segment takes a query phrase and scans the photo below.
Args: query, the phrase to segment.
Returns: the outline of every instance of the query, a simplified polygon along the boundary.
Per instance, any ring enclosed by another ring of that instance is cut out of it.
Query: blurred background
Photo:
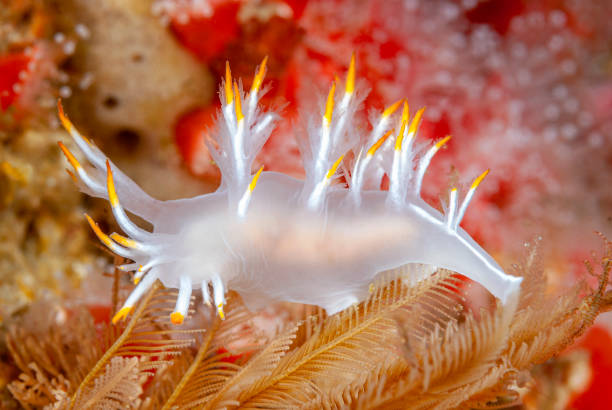
[[[412,109],[427,106],[419,139],[436,139],[452,133],[452,143],[435,158],[424,183],[424,197],[435,207],[451,183],[467,183],[487,168],[492,169],[463,220],[465,229],[506,268],[516,261],[535,238],[553,292],[562,290],[579,280],[597,281],[585,273],[583,262],[602,247],[596,230],[612,239],[612,24],[612,0],[267,0],[247,1],[225,0],[0,0],[0,322],[4,322],[40,299],[60,300],[64,303],[87,303],[100,320],[108,320],[109,285],[103,274],[113,260],[98,245],[81,215],[86,210],[109,228],[113,223],[107,204],[80,194],[70,179],[56,142],[70,143],[57,118],[56,103],[59,97],[77,128],[94,141],[122,169],[150,194],[161,199],[186,197],[214,190],[221,177],[203,141],[219,106],[217,87],[228,60],[234,74],[249,88],[255,67],[268,55],[266,106],[280,108],[283,119],[255,164],[300,177],[302,170],[293,129],[316,110],[334,75],[345,73],[352,53],[356,53],[358,77],[370,88],[363,115],[406,97]],[[608,408],[603,401],[612,372],[612,317],[603,315],[590,333],[564,355],[535,369],[538,382],[531,403],[536,408]]]

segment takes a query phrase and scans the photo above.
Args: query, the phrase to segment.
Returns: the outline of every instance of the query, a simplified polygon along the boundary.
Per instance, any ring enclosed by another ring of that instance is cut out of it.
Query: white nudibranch
[[[126,235],[104,233],[90,217],[85,216],[98,238],[113,252],[134,262],[118,267],[125,271],[132,271],[136,286],[114,318],[113,324],[125,317],[158,278],[166,287],[178,288],[178,295],[171,321],[179,325],[187,316],[193,289],[201,289],[204,303],[214,305],[220,317],[224,317],[225,294],[228,289],[236,290],[250,308],[259,308],[273,301],[287,301],[318,305],[332,314],[366,298],[370,285],[377,273],[411,264],[430,265],[429,273],[442,268],[460,273],[481,284],[504,303],[519,292],[521,279],[507,274],[459,225],[478,185],[488,171],[476,178],[463,199],[459,200],[457,188],[451,191],[443,215],[420,198],[423,177],[433,156],[451,137],[445,138],[425,149],[414,148],[423,108],[411,118],[406,101],[398,101],[383,111],[366,136],[361,134],[352,120],[364,97],[355,86],[355,60],[353,55],[342,91],[339,79],[333,82],[321,116],[307,130],[301,145],[305,174],[303,181],[275,172],[251,171],[254,159],[268,138],[278,118],[275,113],[262,110],[259,104],[267,60],[258,67],[250,92],[246,93],[232,78],[229,64],[220,90],[221,108],[215,132],[216,143],[208,146],[222,173],[221,185],[216,192],[182,200],[160,201],[149,196],[121,171],[92,143],[77,132],[58,103],[60,120],[88,161],[83,166],[60,141],[60,147],[74,169],[70,174],[82,191],[92,196],[108,199],[117,222]],[[152,231],[143,229],[130,220],[126,210],[151,223]],[[389,176],[389,191],[380,190],[381,177]],[[348,183],[334,184],[341,169]],[[401,116],[394,114],[403,105]]]

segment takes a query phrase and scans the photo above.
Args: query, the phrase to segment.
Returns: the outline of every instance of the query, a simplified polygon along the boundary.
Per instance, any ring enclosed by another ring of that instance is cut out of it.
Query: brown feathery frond
[[[449,272],[440,272],[411,286],[405,285],[410,279],[402,276],[389,282],[384,274],[378,281],[371,296],[362,303],[321,321],[316,333],[301,346],[282,358],[277,368],[268,376],[259,382],[260,386],[249,395],[242,395],[241,408],[282,408],[342,406],[354,400],[352,394],[361,390],[371,372],[380,371],[380,364],[404,360],[400,354],[401,336],[392,314],[428,295],[437,294],[441,297],[448,297],[454,287],[454,281]]]
[[[565,349],[591,325],[596,317],[601,311],[612,265],[612,242],[602,237],[604,241],[604,254],[600,262],[601,272],[596,274],[591,263],[586,264],[589,273],[599,279],[597,287],[589,294],[582,298],[578,297],[577,291],[582,286],[577,286],[569,292],[568,296],[557,298],[552,295],[545,296],[534,302],[534,306],[527,306],[515,315],[510,330],[509,342],[507,348],[501,352],[501,360],[507,361],[510,367],[515,373],[538,363],[544,362]],[[492,400],[488,403],[483,404],[479,397],[487,392],[483,392],[463,404],[475,408],[495,408],[496,401]],[[493,389],[501,390],[511,378],[506,377],[501,379]]]
[[[67,319],[60,319],[57,326],[58,317],[64,317],[68,314],[63,310],[49,309],[45,306],[32,306],[30,311],[22,320],[24,324],[20,327],[11,326],[6,339],[6,345],[14,362],[21,372],[18,379],[8,385],[9,392],[25,407],[41,407],[53,403],[59,391],[69,391],[80,382],[103,352],[103,346],[99,343],[95,326],[91,315],[84,311],[76,311],[67,324],[62,322]]]
[[[7,345],[16,365],[23,373],[9,385],[11,393],[25,407],[53,406],[58,409],[91,407],[124,408],[131,405],[140,409],[201,408],[209,409],[230,408],[351,408],[356,409],[503,408],[518,403],[527,379],[525,374],[533,364],[547,360],[564,349],[589,326],[600,312],[609,308],[610,292],[606,291],[612,266],[612,243],[606,240],[599,272],[595,272],[594,264],[587,264],[588,271],[600,281],[594,290],[578,285],[560,297],[549,293],[534,246],[523,263],[514,268],[525,278],[519,299],[503,306],[485,303],[479,311],[469,310],[470,302],[464,298],[463,280],[451,272],[440,270],[432,275],[422,267],[398,269],[381,274],[372,287],[370,296],[363,302],[329,317],[319,309],[306,306],[296,307],[292,318],[299,319],[264,345],[250,322],[253,316],[236,296],[230,297],[225,322],[215,316],[198,341],[199,350],[188,348],[194,340],[183,338],[194,331],[168,327],[168,314],[173,310],[174,294],[157,285],[140,304],[124,328],[109,327],[109,343],[99,343],[91,318],[67,321],[66,332],[61,325],[45,329],[43,337],[23,329],[12,329]],[[147,388],[142,392],[142,381],[154,373]]]
[[[112,383],[116,378],[99,378],[113,369],[111,362],[116,358],[138,358],[138,376],[152,376],[155,370],[170,363],[170,359],[196,341],[190,335],[198,331],[171,328],[168,317],[173,308],[175,292],[163,289],[157,282],[136,308],[128,323],[124,327],[110,326],[103,332],[106,343],[97,342],[99,337],[90,315],[78,316],[62,326],[51,326],[42,337],[35,332],[29,334],[23,329],[14,331],[7,341],[13,359],[22,372],[19,379],[11,383],[10,390],[14,397],[25,406],[41,407],[55,403],[62,406],[68,396],[68,408],[75,408],[76,404],[89,401],[93,397],[105,401],[106,395],[98,396],[99,391],[114,392],[114,388],[101,384],[105,382]]]
[[[143,397],[143,401],[140,407],[141,410],[154,410],[161,409],[176,389],[179,382],[185,375],[194,359],[195,352],[190,348],[184,350],[181,354],[173,358],[172,363],[157,370],[154,378],[147,385]]]
[[[564,349],[591,324],[603,305],[611,267],[612,247],[610,241],[605,241],[605,252],[601,262],[601,272],[596,275],[592,266],[586,265],[591,274],[599,278],[598,286],[589,295],[580,297],[579,292],[583,287],[578,285],[562,297],[544,294],[545,285],[534,253],[529,253],[525,264],[517,268],[522,270],[527,288],[516,303],[517,311],[511,306],[498,307],[495,312],[483,312],[478,320],[468,311],[459,321],[450,319],[444,331],[434,327],[417,329],[417,336],[429,332],[422,343],[413,343],[420,337],[412,337],[418,326],[409,320],[402,324],[407,327],[407,350],[409,367],[397,366],[391,376],[370,380],[364,391],[353,404],[352,408],[411,408],[505,408],[520,401],[516,388],[522,371],[534,364],[550,358]]]
[[[168,398],[163,405],[163,409],[200,407],[205,404],[242,369],[241,364],[242,359],[238,358],[236,364],[231,357],[249,354],[260,347],[252,344],[234,349],[231,353],[226,349],[236,342],[250,342],[255,337],[250,322],[253,316],[242,303],[236,294],[232,294],[228,299],[226,319],[215,318],[212,324],[207,330],[203,341],[197,353]]]
[[[441,324],[436,324],[425,336],[421,335],[428,329],[406,329],[407,333],[419,332],[408,339],[409,347],[410,367],[404,370],[402,375],[391,382],[387,380],[383,391],[370,390],[359,398],[361,408],[395,408],[404,403],[410,403],[411,408],[447,408],[487,386],[495,385],[503,373],[507,371],[507,366],[499,366],[497,361],[500,352],[505,346],[508,335],[506,331],[518,301],[511,301],[506,306],[498,308],[493,313],[482,312],[478,321],[470,314],[466,315],[465,319],[461,324],[446,314],[442,317],[448,319],[443,329]],[[442,312],[448,311],[456,303],[451,297],[440,302]]]
[[[74,406],[75,408],[84,410],[96,408],[121,410],[138,408],[140,401],[139,397],[142,393],[142,386],[147,379],[147,375],[142,372],[139,358],[135,357],[115,357],[110,360],[102,374],[96,378],[91,386],[79,396]],[[64,406],[59,406],[57,402],[54,408],[68,408],[70,404],[68,399]]]
[[[598,287],[585,297],[580,298],[577,292],[580,288],[570,291],[569,296],[558,298],[553,296],[543,297],[533,306],[528,307],[518,314],[511,326],[511,345],[506,353],[513,366],[517,368],[523,368],[528,365],[540,363],[548,359],[562,350],[570,344],[590,326],[601,311],[612,265],[612,242],[604,240],[604,255],[601,260],[601,272],[597,275],[591,263],[586,264],[588,270],[591,275],[598,277]]]
[[[293,341],[299,325],[296,325],[277,337],[273,340],[230,379],[226,381],[222,388],[213,395],[203,408],[206,409],[212,409],[240,404],[246,398],[251,396],[254,392],[259,390],[266,377],[277,367],[281,359],[286,353]]]
[[[90,388],[90,384],[111,361],[114,357],[139,357],[139,371],[152,376],[152,370],[168,364],[167,359],[174,355],[179,354],[181,350],[195,342],[194,338],[174,338],[170,336],[184,335],[195,332],[169,328],[169,315],[173,310],[174,292],[163,289],[160,283],[156,282],[135,310],[125,328],[121,334],[87,374],[71,397],[71,409],[77,403],[81,395]]]

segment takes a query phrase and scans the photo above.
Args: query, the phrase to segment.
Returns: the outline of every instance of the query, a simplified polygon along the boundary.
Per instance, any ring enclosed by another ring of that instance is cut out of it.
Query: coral
[[[13,325],[7,341],[13,362],[23,373],[9,385],[10,393],[25,406],[67,408],[85,402],[92,407],[105,403],[115,409],[133,399],[129,408],[327,408],[344,406],[348,408],[498,408],[517,404],[528,377],[527,371],[534,363],[541,363],[560,352],[588,328],[598,314],[612,308],[610,291],[606,291],[611,267],[612,243],[606,240],[600,270],[589,269],[598,279],[598,286],[589,290],[578,284],[562,296],[547,292],[547,285],[539,264],[536,244],[532,244],[523,263],[514,268],[524,276],[523,291],[517,304],[502,306],[494,304],[477,312],[466,307],[460,278],[451,272],[441,270],[415,285],[408,270],[379,278],[367,300],[332,316],[302,306],[303,319],[296,322],[288,320],[275,336],[265,339],[252,327],[253,319],[236,295],[230,295],[228,320],[222,322],[211,310],[206,321],[192,319],[195,330],[175,330],[167,321],[167,312],[171,311],[171,293],[156,285],[142,301],[125,327],[106,326],[107,341],[101,344],[91,321],[82,313],[67,319],[49,321],[48,329],[37,328],[35,321],[23,320]]]
[[[81,225],[82,217],[78,209],[81,200],[70,186],[70,179],[59,164],[59,159],[55,142],[57,134],[51,131],[30,130],[20,133],[10,133],[0,143],[0,322],[32,301],[50,296],[59,297],[71,294],[92,269],[99,269],[95,250],[90,247],[88,231]]]
[[[133,320],[123,328],[107,327],[101,330],[96,329],[87,311],[77,311],[76,316],[48,321],[56,326],[32,326],[29,330],[12,327],[7,340],[8,350],[22,373],[8,388],[24,407],[54,404],[55,408],[82,408],[86,404],[92,406],[114,401],[114,408],[121,408],[121,403],[133,405],[132,399],[140,396],[144,382],[158,369],[173,362],[171,358],[182,349],[196,341],[191,337],[181,337],[198,331],[178,330],[170,329],[164,321],[159,319],[165,312],[171,293],[155,286],[135,312]],[[27,322],[40,320],[41,315],[25,317]]]
[[[75,118],[82,119],[91,135],[104,147],[115,154],[119,163],[132,174],[137,181],[162,197],[169,198],[203,190],[202,183],[190,179],[182,169],[172,139],[174,122],[178,116],[198,105],[207,104],[212,96],[212,83],[206,68],[201,66],[187,53],[181,49],[171,35],[150,13],[149,2],[141,0],[125,2],[106,2],[94,5],[87,1],[72,0],[59,2],[57,6],[63,19],[63,31],[74,32],[77,26],[86,28],[87,34],[79,43],[67,67],[71,76],[72,94],[65,107]],[[181,184],[159,184],[155,182],[162,173],[181,180]],[[85,87],[80,84],[87,79]]]
[[[59,67],[73,54],[80,36],[75,33],[63,33],[58,30],[59,22],[50,3],[36,0],[2,1],[0,8],[0,132],[23,129],[25,125],[46,125],[56,123],[53,108],[55,99],[59,94],[65,97],[71,94],[68,74]]]

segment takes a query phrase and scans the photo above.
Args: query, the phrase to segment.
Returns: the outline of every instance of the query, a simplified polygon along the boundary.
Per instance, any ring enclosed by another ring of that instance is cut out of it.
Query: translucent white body
[[[334,86],[330,92],[321,126],[313,128],[304,152],[306,180],[301,181],[282,174],[261,171],[253,176],[250,169],[254,157],[269,134],[274,118],[256,108],[258,88],[243,97],[237,86],[226,88],[221,94],[223,105],[218,129],[219,147],[214,153],[223,174],[223,183],[217,192],[183,200],[159,201],[150,197],[110,162],[97,148],[81,137],[64,117],[63,121],[92,166],[86,168],[74,163],[82,190],[92,195],[109,199],[118,222],[131,238],[102,234],[92,225],[102,240],[115,252],[133,260],[124,270],[135,270],[137,279],[143,277],[123,308],[130,308],[157,278],[166,286],[180,288],[176,311],[179,323],[186,314],[192,289],[201,288],[205,303],[214,302],[222,316],[225,290],[229,288],[239,292],[249,307],[257,308],[275,301],[288,301],[319,305],[332,314],[364,299],[375,274],[409,264],[423,264],[458,272],[480,283],[504,302],[519,291],[521,279],[507,274],[459,225],[476,187],[486,173],[476,180],[460,206],[454,189],[444,215],[427,204],[419,196],[422,178],[431,158],[448,138],[422,152],[413,147],[421,110],[408,127],[408,108],[405,103],[394,150],[387,133],[381,138],[391,114],[386,110],[367,138],[355,137],[349,121],[359,100],[354,95],[350,71],[345,92],[334,109]],[[349,184],[331,184],[343,157],[333,162],[339,150],[354,149],[356,161],[348,174]],[[129,221],[124,208],[153,224],[152,233],[142,230]],[[391,177],[390,191],[377,190],[380,178],[385,173]],[[245,116],[241,104],[248,106]]]
[[[519,288],[521,279],[505,274],[502,269],[462,228],[449,232],[442,215],[419,198],[415,198],[404,208],[390,211],[386,205],[386,192],[374,191],[365,193],[360,207],[355,207],[348,198],[346,189],[337,189],[330,193],[324,212],[312,212],[302,207],[299,200],[303,182],[279,173],[262,172],[245,219],[240,219],[227,207],[227,193],[219,192],[179,201],[157,201],[151,209],[127,208],[151,222],[155,228],[150,243],[159,243],[170,260],[154,268],[165,286],[178,288],[180,275],[188,271],[196,289],[219,274],[227,288],[238,291],[250,307],[257,308],[274,301],[289,301],[318,305],[333,313],[361,300],[367,295],[369,285],[377,273],[411,263],[427,264],[461,273],[485,286],[490,292],[503,301]],[[135,203],[148,204],[145,198],[134,198]]]

